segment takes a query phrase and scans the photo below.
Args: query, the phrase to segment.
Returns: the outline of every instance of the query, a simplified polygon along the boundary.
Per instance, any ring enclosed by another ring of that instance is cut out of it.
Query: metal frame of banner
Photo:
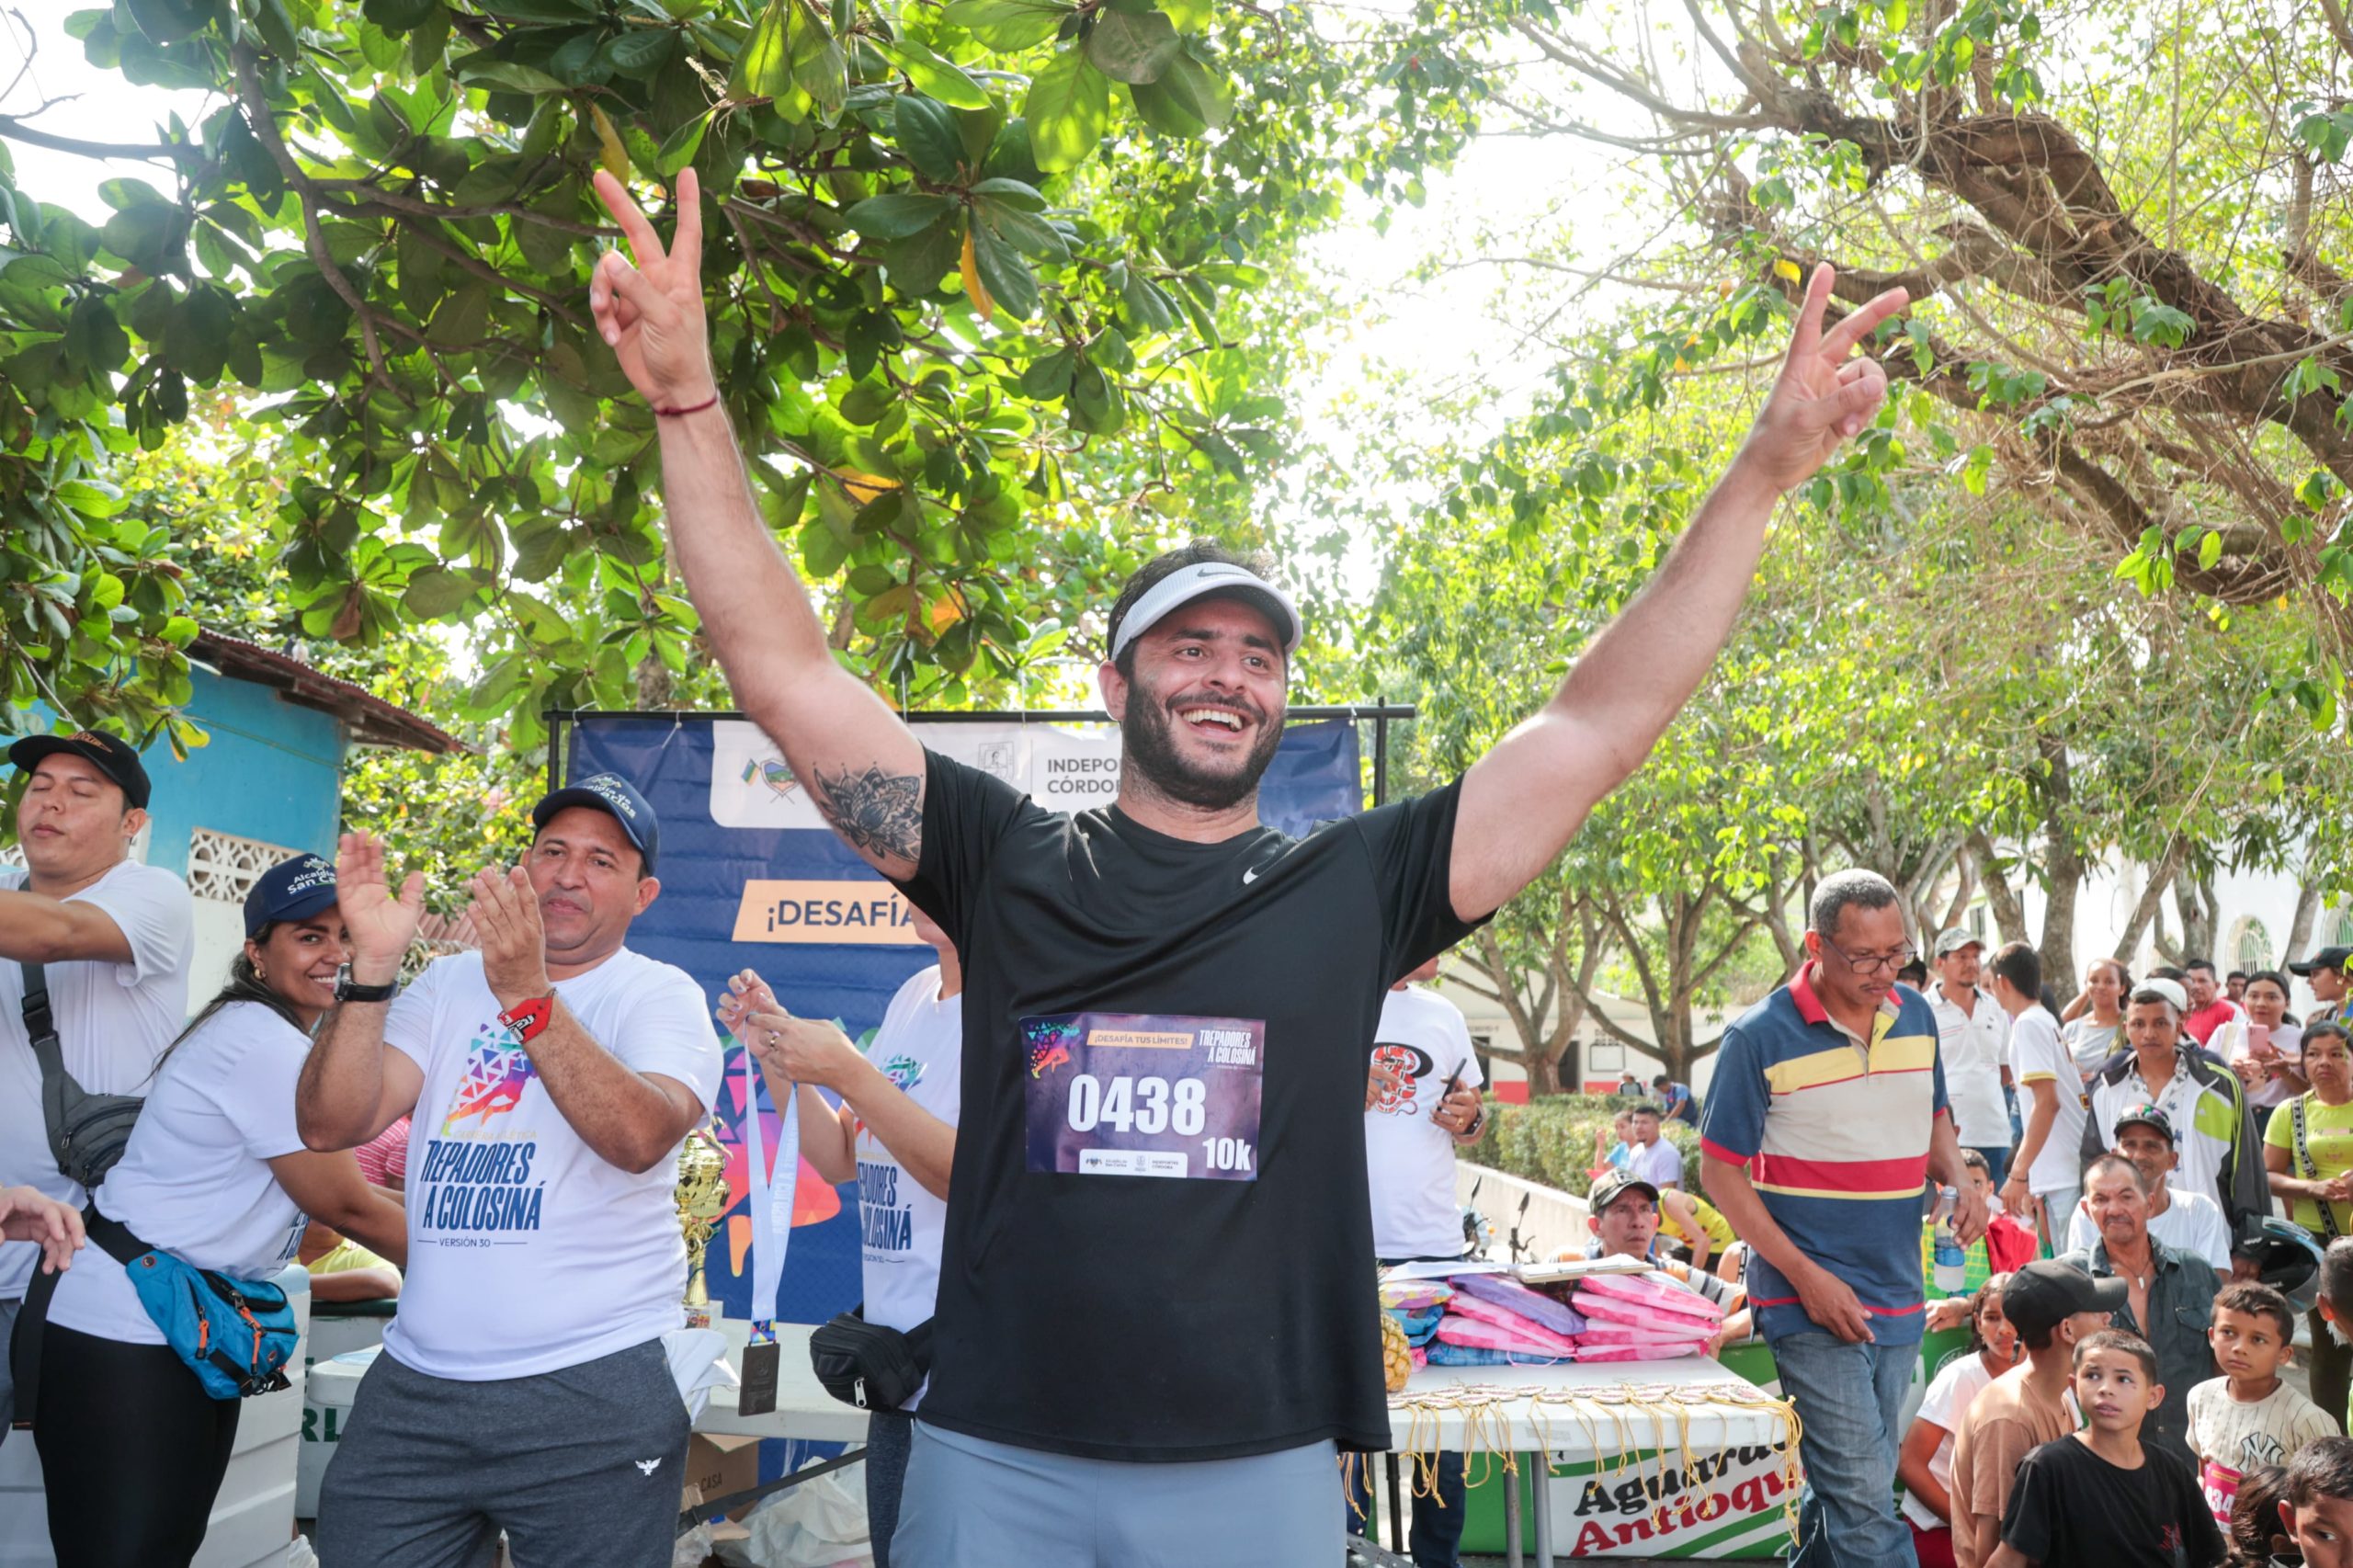
[[[1418,717],[1415,705],[1381,702],[1364,705],[1325,705],[1292,707],[1286,710],[1286,722],[1324,722],[1340,720],[1374,724],[1372,804],[1377,807],[1387,802],[1389,724]],[[669,719],[746,720],[749,716],[738,710],[586,709],[544,710],[541,715],[550,733],[546,787],[551,792],[563,785],[563,725],[585,719]],[[900,718],[912,723],[1037,722],[1041,723],[1109,723],[1110,716],[1101,710],[976,710],[901,711]]]

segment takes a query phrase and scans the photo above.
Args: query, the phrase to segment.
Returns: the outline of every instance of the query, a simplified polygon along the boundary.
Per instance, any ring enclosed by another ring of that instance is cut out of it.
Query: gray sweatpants
[[[1328,1440],[1265,1455],[1206,1461],[1147,1463],[1079,1458],[1007,1446],[927,1425],[918,1412],[891,1560],[895,1568],[1321,1568],[1343,1561],[1345,1539],[1336,1444]]]
[[[558,1371],[509,1380],[462,1381],[429,1377],[381,1354],[361,1382],[349,1424],[323,1480],[316,1547],[322,1561],[342,1568],[484,1568],[504,1528],[516,1568],[667,1568],[672,1560],[690,1424],[658,1340]]]

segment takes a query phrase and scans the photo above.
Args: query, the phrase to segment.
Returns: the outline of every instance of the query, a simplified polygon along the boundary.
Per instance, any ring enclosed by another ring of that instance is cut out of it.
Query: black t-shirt
[[[2142,1467],[2128,1471],[2113,1465],[2073,1436],[2040,1445],[2020,1461],[2004,1517],[2002,1540],[2023,1555],[2048,1568],[2096,1563],[2098,1568],[2207,1568],[2225,1561],[2225,1543],[2192,1473],[2176,1457],[2143,1442]]]
[[[1389,984],[1473,928],[1451,914],[1448,874],[1459,785],[1328,824],[1298,840],[1264,826],[1211,845],[1181,841],[1141,826],[1114,807],[1067,817],[1047,812],[998,778],[929,754],[920,866],[903,891],[956,941],[965,975],[963,1082],[935,1321],[935,1364],[920,1418],[968,1435],[1032,1449],[1123,1460],[1196,1460],[1271,1452],[1333,1437],[1344,1448],[1380,1449],[1388,1443],[1362,1117],[1367,1053]]]

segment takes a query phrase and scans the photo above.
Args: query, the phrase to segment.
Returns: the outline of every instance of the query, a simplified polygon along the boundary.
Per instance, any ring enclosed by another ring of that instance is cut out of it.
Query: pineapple
[[[1404,1390],[1413,1368],[1408,1341],[1401,1324],[1392,1312],[1381,1311],[1381,1315],[1382,1349],[1386,1388],[1389,1392],[1395,1393]]]

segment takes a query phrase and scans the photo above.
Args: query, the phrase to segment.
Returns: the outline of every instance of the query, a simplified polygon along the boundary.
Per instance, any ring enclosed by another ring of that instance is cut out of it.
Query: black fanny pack
[[[866,1322],[861,1306],[835,1316],[812,1333],[810,1343],[811,1361],[817,1380],[833,1397],[863,1410],[896,1410],[920,1390],[930,1368],[932,1326],[930,1319],[905,1332]]]
[[[51,1152],[60,1172],[86,1190],[97,1187],[122,1154],[144,1100],[141,1096],[87,1092],[64,1065],[42,964],[20,963],[23,984],[21,1017],[40,1073],[43,1113]]]

